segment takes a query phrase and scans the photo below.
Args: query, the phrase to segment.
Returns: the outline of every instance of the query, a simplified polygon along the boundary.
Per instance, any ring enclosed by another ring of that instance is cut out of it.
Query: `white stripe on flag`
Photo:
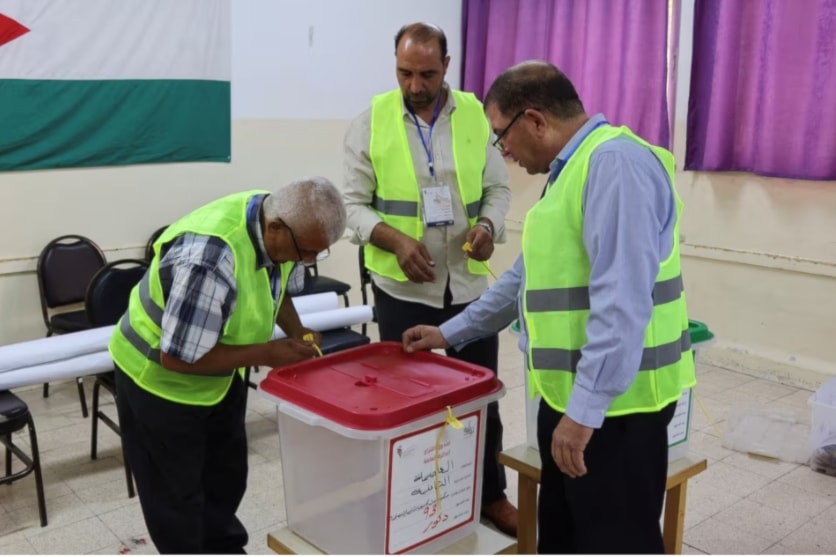
[[[98,79],[199,79],[229,81],[231,74],[230,43],[230,0],[0,0],[0,12],[28,27],[30,32],[0,47],[0,78],[17,79],[56,79],[75,80]]]

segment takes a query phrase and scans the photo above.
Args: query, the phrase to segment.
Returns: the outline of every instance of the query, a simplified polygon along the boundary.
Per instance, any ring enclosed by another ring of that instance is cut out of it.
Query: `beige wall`
[[[692,316],[707,321],[718,337],[718,350],[711,351],[711,360],[726,366],[776,378],[799,386],[816,387],[827,376],[836,374],[836,343],[832,342],[836,315],[836,183],[763,178],[745,173],[682,173],[679,179],[679,190],[686,204],[684,224],[684,269]]]

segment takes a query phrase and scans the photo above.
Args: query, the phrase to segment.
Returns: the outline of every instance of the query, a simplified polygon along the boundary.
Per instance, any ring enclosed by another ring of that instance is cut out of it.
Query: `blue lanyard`
[[[255,223],[255,226],[261,226],[260,222],[257,218],[256,206],[257,204],[257,196],[250,200],[247,210],[248,222]],[[271,273],[270,271],[271,291],[274,302],[277,302],[278,286],[278,266],[274,264]]]
[[[411,106],[407,105],[407,107],[415,122],[423,146],[427,157],[430,176],[435,178],[434,164],[433,162],[431,141],[433,129],[440,111],[442,94],[440,93],[434,109],[432,119],[429,125],[429,131],[426,141],[422,132],[421,126],[416,115]]]
[[[541,196],[541,199],[548,190],[550,186],[554,184],[559,175],[565,167],[569,160],[580,146],[594,130],[609,123],[605,120],[598,123],[587,132],[575,145],[571,150],[563,159],[559,160],[557,164],[550,174],[548,180]]]

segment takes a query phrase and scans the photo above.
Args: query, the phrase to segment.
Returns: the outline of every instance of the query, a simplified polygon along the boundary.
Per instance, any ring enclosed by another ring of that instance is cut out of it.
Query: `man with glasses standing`
[[[502,143],[503,150],[531,174],[549,175],[543,197],[528,211],[523,228],[521,257],[479,300],[441,327],[419,326],[403,334],[406,351],[454,346],[491,334],[518,315],[522,326],[518,345],[524,353],[530,390],[543,396],[538,413],[537,436],[542,465],[538,512],[538,552],[549,554],[662,554],[664,550],[660,526],[668,468],[668,427],[683,391],[696,384],[681,271],[678,230],[683,205],[674,188],[674,156],[666,149],[650,144],[625,127],[611,126],[601,113],[588,116],[571,80],[550,63],[530,60],[507,69],[494,82],[484,100],[487,114]]]
[[[372,273],[375,308],[381,340],[400,341],[403,331],[419,323],[439,324],[459,313],[487,289],[487,261],[494,251],[494,242],[504,241],[504,219],[510,204],[507,169],[500,153],[491,145],[492,135],[480,102],[471,94],[453,90],[444,81],[449,62],[446,37],[440,29],[422,22],[403,26],[395,37],[396,74],[400,88],[373,97],[370,108],[352,122],[345,138],[345,171],[343,191],[353,242],[364,245],[365,265]],[[505,496],[505,473],[497,459],[502,446],[502,425],[497,402],[488,406],[483,476],[482,513],[504,532],[516,537],[517,511]],[[497,371],[498,363],[498,336],[493,334],[460,350],[449,350],[448,355]],[[467,242],[470,252],[462,250]]]
[[[149,533],[159,553],[222,554],[243,553],[249,535],[235,514],[245,492],[247,479],[246,388],[242,372],[246,366],[276,367],[314,357],[322,335],[303,327],[289,295],[301,289],[301,277],[291,280],[298,263],[312,263],[340,238],[345,228],[345,211],[339,192],[327,179],[315,177],[300,179],[275,192],[250,191],[230,195],[199,208],[169,226],[153,246],[154,256],[144,277],[131,293],[129,307],[117,326],[108,347],[116,366],[117,404],[124,452],[135,478],[140,501]],[[271,340],[276,323],[288,335],[286,340]],[[313,341],[303,339],[311,333]]]

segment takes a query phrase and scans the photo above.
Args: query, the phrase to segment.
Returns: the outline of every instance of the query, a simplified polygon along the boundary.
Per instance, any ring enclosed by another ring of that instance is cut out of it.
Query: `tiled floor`
[[[684,552],[689,553],[755,554],[803,554],[836,552],[836,479],[816,473],[805,466],[757,458],[722,448],[719,431],[733,404],[756,403],[795,410],[809,422],[809,392],[701,364],[697,391],[703,406],[718,423],[712,425],[698,406],[694,411],[691,452],[709,458],[709,469],[689,483]],[[96,462],[89,459],[90,420],[82,418],[73,382],[52,385],[50,398],[42,399],[40,385],[16,391],[29,405],[35,417],[44,469],[49,526],[39,527],[33,476],[0,488],[0,554],[81,554],[156,553],[146,530],[137,499],[128,499],[117,437],[104,426],[99,433],[100,456]],[[265,534],[285,524],[275,407],[251,391],[247,419],[250,453],[249,488],[238,515],[250,531],[249,553],[269,554]],[[500,373],[508,392],[500,403],[505,428],[504,444],[509,447],[525,441],[525,401],[521,360],[514,337],[504,332],[501,338]],[[509,496],[516,501],[516,477],[509,475]],[[108,411],[116,413],[109,396],[105,396]],[[16,436],[21,445],[28,446],[24,437]]]

